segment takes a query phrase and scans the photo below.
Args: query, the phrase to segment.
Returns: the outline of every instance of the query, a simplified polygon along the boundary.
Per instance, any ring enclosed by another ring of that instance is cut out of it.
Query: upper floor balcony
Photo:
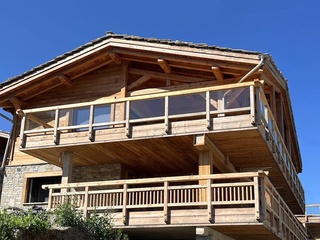
[[[198,158],[199,153],[194,146],[194,136],[204,134],[211,140],[224,155],[226,163],[231,163],[236,171],[267,169],[270,173],[269,177],[291,209],[295,213],[304,213],[304,193],[295,168],[290,151],[278,127],[277,122],[270,107],[261,82],[257,81],[193,89],[180,89],[176,91],[159,92],[117,99],[106,98],[97,101],[24,110],[21,125],[21,146],[20,150],[51,163],[61,166],[61,155],[63,151],[74,151],[74,165],[84,165],[108,163],[119,163],[135,169],[142,168],[146,171],[170,172],[179,171],[197,174]]]

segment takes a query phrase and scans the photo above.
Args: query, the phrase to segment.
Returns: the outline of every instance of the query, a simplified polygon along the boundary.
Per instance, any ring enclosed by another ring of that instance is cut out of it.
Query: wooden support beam
[[[215,166],[219,171],[224,172],[228,172],[235,173],[237,172],[233,164],[229,161],[228,157],[224,155],[221,151],[212,141],[206,134],[200,134],[194,136],[194,147],[198,150],[202,152],[203,151],[209,151],[212,153],[213,157],[213,166]]]
[[[212,66],[211,68],[214,75],[216,79],[220,82],[222,82],[224,78],[223,75],[223,74],[220,68],[215,66]]]
[[[152,78],[149,76],[143,76],[141,77],[134,82],[130,84],[127,88],[127,90],[129,90],[133,89],[133,88],[138,86],[142,84]]]
[[[72,82],[70,78],[69,79],[66,75],[62,74],[59,74],[57,77],[61,82],[62,83],[68,87],[71,87],[72,86]]]
[[[109,55],[112,60],[117,64],[119,64],[117,65],[121,64],[122,61],[119,55],[112,50],[109,50]]]
[[[165,73],[173,73],[173,72],[167,61],[164,59],[159,59],[157,60],[160,66],[163,70]]]
[[[44,127],[47,128],[53,128],[53,126],[52,126],[40,119],[31,114],[28,114],[27,117],[28,119],[35,123],[39,124],[39,125]]]
[[[12,97],[9,99],[12,104],[13,104],[17,114],[18,114],[21,118],[23,114],[22,109],[26,104],[22,101],[19,99],[15,97]]]
[[[133,68],[129,68],[129,73],[132,74],[147,76],[153,77],[154,78],[166,80],[168,79],[181,82],[188,82],[192,83],[197,82],[202,82],[210,80],[211,79],[205,78],[200,78],[187,76],[183,75],[179,75],[170,73],[164,73],[146,70]]]

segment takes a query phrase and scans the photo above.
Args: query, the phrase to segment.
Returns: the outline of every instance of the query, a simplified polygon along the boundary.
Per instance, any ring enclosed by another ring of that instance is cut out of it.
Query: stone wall
[[[58,171],[62,168],[49,164],[34,164],[36,165],[13,166],[6,166],[4,173],[3,185],[2,187],[1,202],[0,207],[23,207],[22,201],[22,197],[24,181],[24,173],[30,173],[49,172]],[[74,167],[72,175],[73,175],[72,182],[104,181],[102,180],[121,179],[121,164],[104,164],[106,165],[84,166],[78,167]]]
[[[36,165],[11,166],[6,166],[4,173],[4,177],[3,182],[1,198],[1,207],[22,207],[22,196],[24,180],[24,173],[47,172],[61,170],[61,168],[48,164],[38,164]]]

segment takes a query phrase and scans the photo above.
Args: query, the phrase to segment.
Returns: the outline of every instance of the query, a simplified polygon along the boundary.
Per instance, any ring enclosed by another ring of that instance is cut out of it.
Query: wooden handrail
[[[226,173],[206,175],[194,175],[184,176],[170,177],[148,178],[136,179],[116,180],[93,182],[70,183],[66,184],[58,184],[42,185],[42,189],[57,189],[66,188],[87,187],[85,186],[94,187],[120,185],[126,184],[131,185],[135,185],[151,183],[177,182],[194,181],[205,180],[209,179],[213,180],[230,179],[243,179],[269,175],[269,171],[261,171],[255,172],[248,172],[230,173]]]
[[[138,96],[121,98],[116,98],[110,97],[106,98],[102,98],[94,101],[81,103],[72,104],[68,104],[56,106],[38,108],[30,109],[24,109],[22,113],[31,113],[48,111],[52,111],[58,109],[63,110],[61,109],[66,109],[84,107],[92,105],[99,105],[117,103],[123,103],[127,101],[133,101],[144,100],[174,96],[180,96],[184,95],[200,93],[208,91],[217,91],[233,89],[253,86],[257,83],[251,82],[244,82],[242,83],[229,84],[218,86],[205,87],[194,89],[177,90],[168,92],[160,93],[156,93]]]

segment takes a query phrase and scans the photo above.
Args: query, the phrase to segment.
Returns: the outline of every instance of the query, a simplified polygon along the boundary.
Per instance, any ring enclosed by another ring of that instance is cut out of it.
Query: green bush
[[[110,212],[106,212],[102,214],[95,212],[86,219],[83,218],[82,212],[78,210],[75,204],[70,201],[66,201],[66,202],[58,206],[54,211],[56,219],[57,224],[61,226],[68,227],[75,227],[84,232],[88,233],[93,239],[98,240],[128,240],[128,236],[122,233],[121,229],[117,229],[113,228]]]
[[[2,212],[0,212],[0,239],[5,240],[9,240],[14,239],[18,236],[24,235],[27,232],[42,233],[50,228],[50,224],[47,213],[43,211],[36,213],[32,212],[31,210],[27,212],[19,210],[14,211],[10,213],[5,210]]]
[[[56,225],[64,227],[72,227],[83,233],[88,239],[101,240],[128,240],[127,235],[123,234],[121,230],[113,228],[112,220],[110,212],[106,212],[102,214],[95,212],[85,219],[83,217],[82,213],[77,208],[75,204],[70,201],[67,201],[57,207],[54,212],[54,218]],[[28,211],[16,210],[10,213],[5,210],[0,213],[0,239],[3,240],[26,239],[45,239],[51,226],[48,214],[46,211],[35,212],[31,210]],[[24,237],[28,235],[28,238]]]
[[[0,212],[0,239],[5,240],[9,240],[14,239],[15,228],[14,227],[14,220],[12,217],[12,215],[8,214],[6,210],[2,212]]]

